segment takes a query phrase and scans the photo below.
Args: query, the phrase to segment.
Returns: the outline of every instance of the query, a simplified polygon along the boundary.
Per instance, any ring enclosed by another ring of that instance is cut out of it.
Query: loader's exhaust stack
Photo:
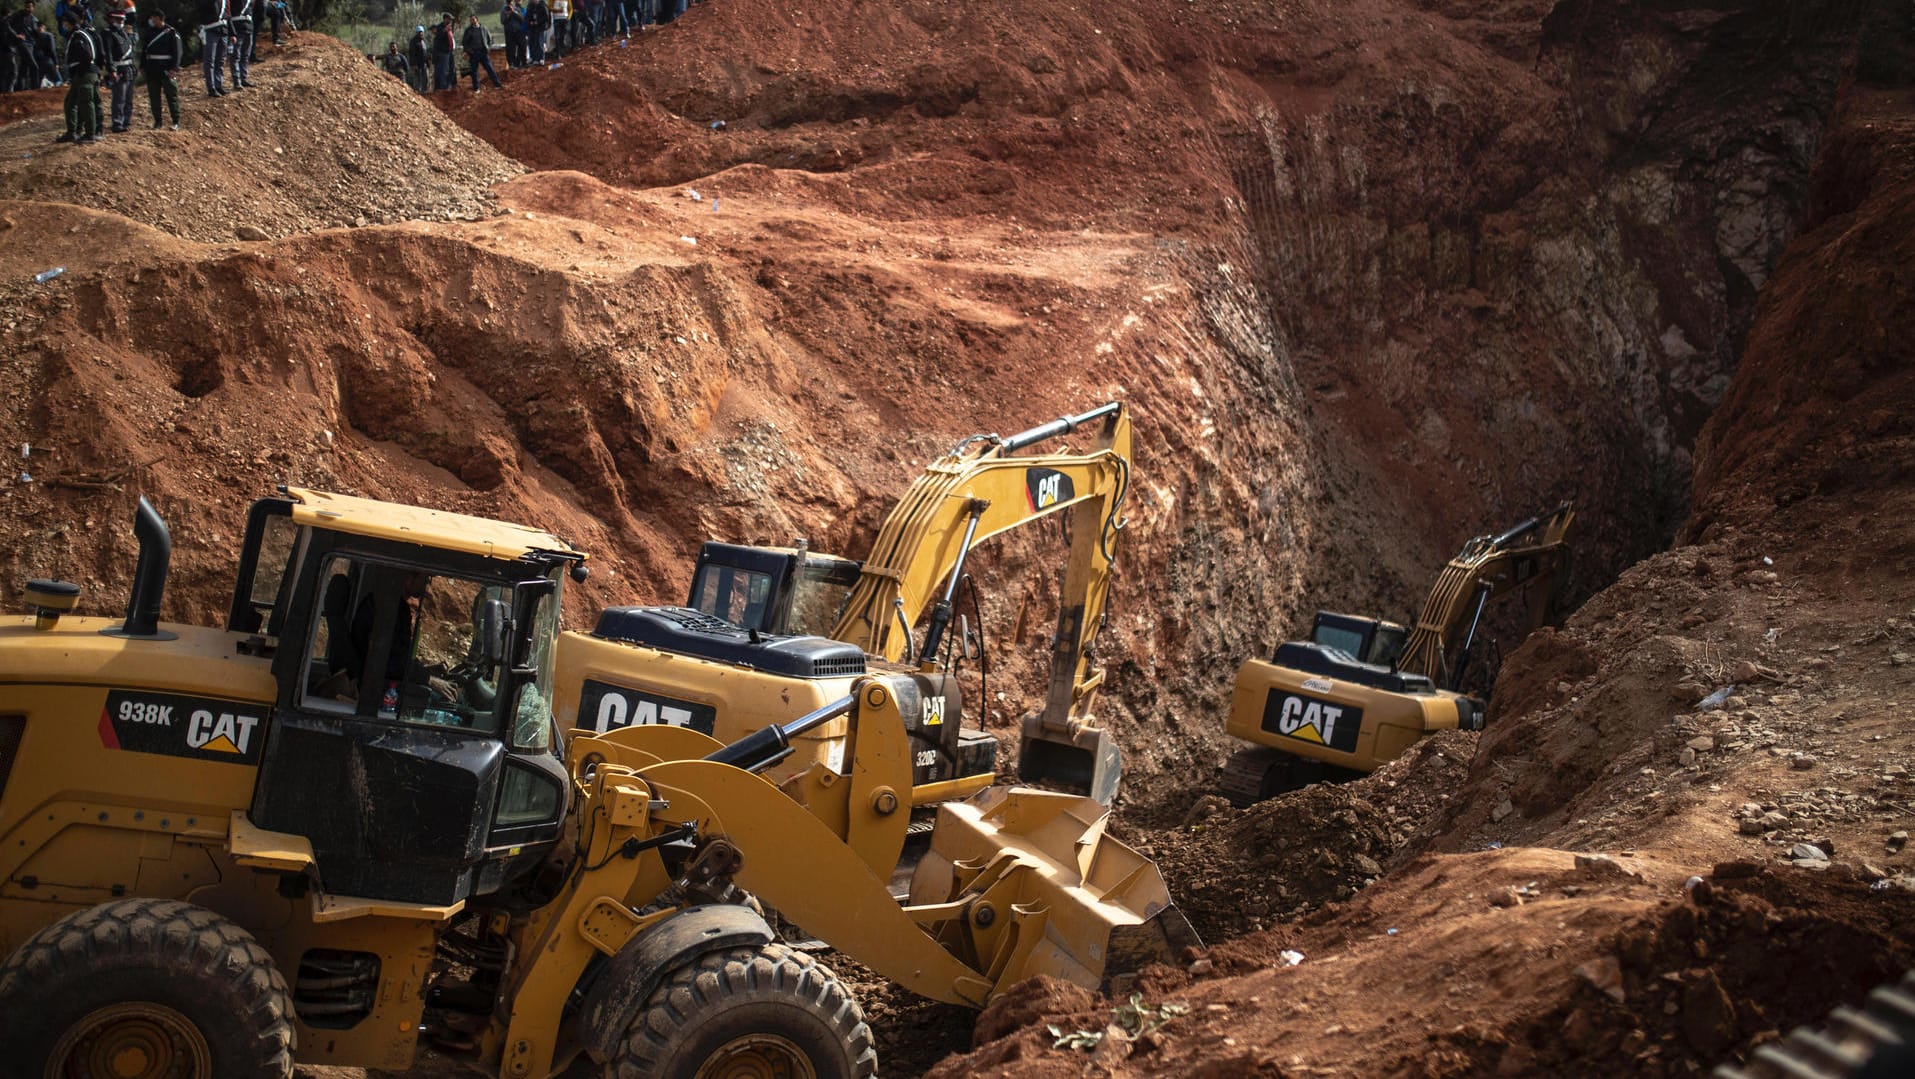
[[[136,509],[134,530],[139,543],[139,552],[126,615],[122,624],[103,631],[105,635],[152,640],[170,640],[177,636],[158,629],[159,612],[169,572],[171,547],[170,532],[163,520],[149,501],[141,495]]]

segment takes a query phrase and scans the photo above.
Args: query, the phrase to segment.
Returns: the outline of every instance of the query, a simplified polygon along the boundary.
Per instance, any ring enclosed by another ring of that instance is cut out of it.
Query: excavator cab
[[[749,631],[774,635],[829,636],[851,589],[859,579],[862,563],[853,560],[809,551],[803,539],[791,548],[752,546],[707,542],[701,546],[686,606]]]
[[[1393,666],[1401,655],[1408,636],[1408,629],[1400,624],[1377,619],[1318,610],[1312,628],[1311,642],[1340,650],[1365,663],[1386,667]]]

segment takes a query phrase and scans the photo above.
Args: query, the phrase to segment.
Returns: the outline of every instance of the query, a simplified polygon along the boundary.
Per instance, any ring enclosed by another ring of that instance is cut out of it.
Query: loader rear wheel
[[[628,1028],[609,1073],[621,1079],[857,1079],[877,1074],[874,1038],[855,999],[831,971],[810,956],[775,943],[705,953],[675,970],[654,992]]]
[[[102,1079],[283,1079],[292,1073],[293,1008],[286,982],[253,936],[216,913],[172,900],[132,899],[97,906],[69,916],[33,934],[0,968],[0,1058],[52,1079],[86,1076]]]

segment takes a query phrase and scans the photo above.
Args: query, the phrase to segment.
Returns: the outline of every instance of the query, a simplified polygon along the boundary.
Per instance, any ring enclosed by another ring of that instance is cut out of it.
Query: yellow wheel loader
[[[1121,776],[1120,752],[1090,714],[1103,672],[1092,670],[1093,644],[1104,623],[1129,474],[1131,427],[1124,405],[1114,402],[1010,436],[972,435],[927,467],[883,522],[869,555],[856,561],[807,549],[706,543],[700,553],[686,606],[607,608],[590,634],[570,634],[561,646],[558,711],[562,721],[596,734],[647,723],[680,726],[728,740],[750,732],[769,714],[786,714],[842,696],[867,669],[915,670],[922,712],[906,717],[912,749],[911,805],[924,806],[974,793],[994,783],[997,737],[965,725],[954,667],[982,630],[965,623],[952,632],[965,562],[973,546],[1011,528],[1062,515],[1070,543],[1045,705],[1022,721],[1018,772],[1023,779],[1075,787],[1108,805]],[[836,722],[813,732],[773,777],[784,779],[816,763],[843,761],[845,725]],[[1018,451],[1092,424],[1098,432],[1089,451],[1012,456]]]
[[[1527,633],[1550,618],[1569,577],[1570,557],[1567,536],[1575,514],[1567,502],[1549,513],[1528,519],[1502,533],[1472,538],[1440,573],[1412,627],[1373,618],[1318,611],[1310,641],[1281,643],[1271,660],[1249,659],[1237,672],[1226,732],[1253,745],[1233,753],[1224,766],[1220,791],[1238,807],[1320,780],[1343,780],[1367,774],[1400,755],[1422,737],[1446,729],[1481,730],[1485,720],[1485,697],[1493,676],[1495,645],[1482,639],[1484,610],[1491,600],[1519,594],[1526,598]]]
[[[76,586],[37,580],[26,589],[32,615],[0,617],[0,1056],[6,1075],[285,1079],[295,1062],[405,1070],[425,1043],[485,1074],[544,1078],[585,1057],[611,1074],[659,1076],[874,1075],[872,1035],[851,992],[822,964],[777,942],[750,898],[772,905],[833,946],[928,997],[977,1006],[1022,977],[1048,972],[1092,987],[1193,942],[1152,863],[1104,835],[1102,809],[1091,799],[997,788],[944,806],[904,903],[886,888],[907,824],[912,772],[906,718],[922,709],[919,681],[905,673],[857,677],[843,697],[802,715],[767,715],[760,731],[727,745],[679,725],[639,725],[567,739],[552,712],[561,588],[584,573],[584,555],[544,531],[295,488],[252,505],[224,628],[160,622],[171,538],[144,498],[135,521],[141,553],[125,618],[76,617]],[[814,763],[786,785],[806,794],[803,806],[763,776],[824,725],[843,727],[843,761]]]

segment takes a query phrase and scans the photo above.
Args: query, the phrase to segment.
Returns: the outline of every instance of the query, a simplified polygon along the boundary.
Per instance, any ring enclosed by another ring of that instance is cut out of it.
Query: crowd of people
[[[508,70],[557,62],[562,55],[616,36],[628,37],[649,27],[668,23],[683,15],[692,0],[576,0],[508,0],[499,15]],[[462,32],[456,30],[453,14],[445,13],[431,30],[418,25],[403,50],[397,41],[389,43],[387,52],[377,59],[383,69],[422,94],[456,89],[458,80],[457,61],[461,53],[475,93],[481,90],[481,71],[498,87],[504,84],[491,62],[492,38],[476,15],[469,15]]]
[[[134,0],[104,0],[104,14],[96,17],[90,0],[59,0],[55,12],[59,38],[39,23],[30,0],[0,19],[6,46],[0,59],[0,91],[7,92],[65,86],[65,131],[55,141],[91,145],[106,133],[124,133],[132,128],[135,85],[145,82],[154,129],[168,119],[176,131],[181,118],[178,72],[186,60],[187,38],[156,8],[146,14],[143,34]],[[256,18],[270,22],[274,44],[282,43],[293,22],[287,0],[199,0],[197,26],[186,28],[199,40],[202,71],[209,97],[252,86],[250,64],[257,60]],[[102,109],[100,90],[108,89],[110,105]]]

